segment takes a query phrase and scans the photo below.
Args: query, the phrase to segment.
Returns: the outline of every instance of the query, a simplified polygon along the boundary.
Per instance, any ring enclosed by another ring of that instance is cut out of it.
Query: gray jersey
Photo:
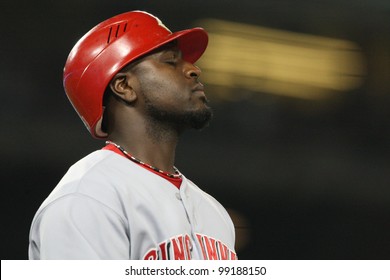
[[[89,155],[72,166],[53,191],[43,203],[35,215],[30,232],[29,259],[236,259],[234,248],[235,237],[233,224],[225,209],[212,197],[204,192],[183,176],[183,181],[179,190],[168,181],[131,161],[111,151],[101,150]]]

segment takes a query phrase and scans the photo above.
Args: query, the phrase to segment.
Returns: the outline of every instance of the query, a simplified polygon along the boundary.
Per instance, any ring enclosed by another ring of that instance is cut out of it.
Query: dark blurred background
[[[58,1],[1,1],[1,72],[0,77],[2,134],[0,145],[2,186],[1,259],[26,259],[29,229],[34,213],[72,163],[105,144],[91,138],[65,96],[62,86],[62,70],[69,51],[81,36],[100,21],[119,13],[136,9],[145,10],[157,16],[173,31],[200,25],[210,32],[209,48],[198,64],[203,69],[202,78],[216,115],[210,127],[201,132],[190,131],[184,134],[177,152],[177,166],[185,175],[219,200],[229,209],[237,227],[237,251],[241,259],[390,259],[390,0],[353,1],[349,0],[274,0],[122,1],[114,0],[86,1],[76,0]]]

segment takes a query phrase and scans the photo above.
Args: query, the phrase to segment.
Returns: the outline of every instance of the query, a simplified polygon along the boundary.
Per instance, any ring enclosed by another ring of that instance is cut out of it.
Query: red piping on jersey
[[[138,165],[151,172],[167,180],[179,189],[182,183],[182,178],[172,178],[167,176],[152,169],[146,167],[146,166],[139,164]],[[118,148],[111,144],[109,144],[102,148],[102,150],[107,150],[112,151],[126,158],[127,158]]]

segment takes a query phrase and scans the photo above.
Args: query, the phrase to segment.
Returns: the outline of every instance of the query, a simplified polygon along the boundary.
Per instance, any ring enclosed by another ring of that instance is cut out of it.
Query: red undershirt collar
[[[167,180],[179,189],[182,183],[182,178],[172,178],[167,176],[152,169],[146,167],[146,166],[139,164],[138,165],[151,172]],[[127,158],[118,148],[111,144],[109,144],[102,148],[102,150],[109,150],[114,152],[126,158],[127,160]]]

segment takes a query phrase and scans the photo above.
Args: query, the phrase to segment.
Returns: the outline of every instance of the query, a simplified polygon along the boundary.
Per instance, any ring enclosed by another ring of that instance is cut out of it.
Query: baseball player
[[[93,137],[106,140],[106,145],[100,150],[93,152],[73,165],[40,207],[33,220],[29,240],[29,259],[134,259],[149,260],[238,259],[234,250],[235,238],[234,226],[226,210],[212,197],[204,192],[188,179],[174,166],[175,150],[181,132],[186,129],[201,129],[208,124],[213,115],[199,79],[201,72],[194,64],[205,50],[208,42],[207,33],[200,27],[172,33],[159,19],[148,13],[140,11],[132,11],[112,17],[94,27],[79,40],[70,53],[65,65],[63,80],[65,91],[71,103]]]

